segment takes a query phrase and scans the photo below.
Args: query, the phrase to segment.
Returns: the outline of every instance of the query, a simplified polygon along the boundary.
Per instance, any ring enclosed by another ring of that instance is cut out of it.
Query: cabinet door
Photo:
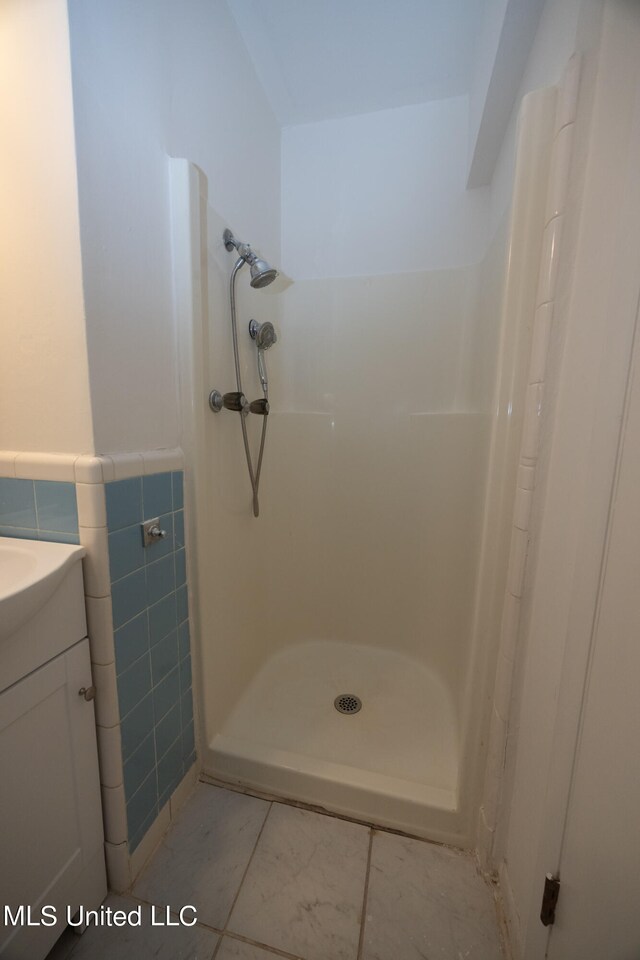
[[[102,848],[103,838],[93,703],[84,699],[77,691],[92,684],[88,643],[85,639],[0,694],[0,862],[0,903],[13,907],[31,905],[33,921],[38,919],[42,905],[55,905],[60,922],[54,927],[6,926],[0,916],[0,954],[10,960],[28,957],[32,960],[45,955],[66,924],[67,906],[77,909],[84,894],[76,889],[83,881],[83,870]]]

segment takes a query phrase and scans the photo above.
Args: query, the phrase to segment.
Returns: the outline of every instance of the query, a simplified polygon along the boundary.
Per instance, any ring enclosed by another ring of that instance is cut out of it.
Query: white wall
[[[638,234],[640,215],[637,174],[640,145],[637,104],[639,11],[637,5],[612,0],[604,5],[601,48],[595,6],[585,2],[577,33],[584,57],[567,208],[560,256],[559,295],[554,313],[549,375],[544,402],[541,464],[537,482],[515,696],[510,718],[501,850],[504,858],[501,871],[509,902],[516,957],[543,957],[548,933],[538,920],[542,880],[546,872],[560,871],[564,887],[558,910],[558,925],[585,914],[584,884],[600,881],[603,930],[612,913],[606,909],[606,893],[627,882],[624,864],[609,847],[592,875],[565,874],[560,857],[590,649],[598,595],[631,346],[638,302]],[[625,698],[629,723],[617,726],[611,749],[613,771],[616,751],[634,752],[635,701]],[[634,788],[631,765],[608,782],[601,769],[594,772],[609,797]],[[616,950],[619,929],[612,925],[607,956],[628,956]],[[587,832],[580,841],[592,856],[602,842],[592,843]],[[608,823],[604,807],[591,811],[601,823]],[[566,947],[558,956],[573,956]]]
[[[480,127],[499,45],[509,0],[486,0],[480,31],[476,39],[475,58],[471,90],[469,97],[469,129],[471,152],[472,154]]]
[[[569,59],[577,49],[579,12],[585,0],[546,0],[540,18],[534,41],[497,160],[491,184],[491,234],[500,221],[510,201],[512,188],[516,138],[516,125],[522,99],[528,93],[537,88],[555,85],[560,81]]]
[[[167,0],[143,0],[134,4],[124,0],[69,0],[71,45],[77,133],[80,211],[90,373],[97,449],[100,453],[176,446],[178,426],[169,232],[168,154],[188,157],[203,169],[218,208],[237,230],[277,262],[279,229],[279,131],[224,0],[187,0],[179,6]]]
[[[0,170],[0,448],[27,451],[93,452],[84,320],[67,15],[65,0],[4,0],[0,5],[0,128],[2,132]]]
[[[283,129],[282,143],[282,194],[283,266],[294,279],[347,276],[444,269],[473,264],[483,259],[487,241],[488,189],[465,191],[468,148],[468,98],[461,97]]]

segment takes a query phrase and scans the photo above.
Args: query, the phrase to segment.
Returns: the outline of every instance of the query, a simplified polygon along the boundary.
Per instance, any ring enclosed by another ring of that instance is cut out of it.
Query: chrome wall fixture
[[[254,253],[249,244],[236,240],[231,230],[226,229],[223,234],[223,241],[227,251],[236,250],[239,255],[231,273],[230,288],[231,321],[236,383],[236,390],[223,394],[214,388],[209,395],[209,405],[214,412],[220,412],[223,408],[240,413],[243,442],[253,498],[253,515],[259,517],[258,490],[266,437],[267,416],[269,412],[268,385],[264,352],[276,342],[277,338],[273,325],[269,322],[259,324],[255,319],[249,322],[249,332],[257,347],[258,372],[264,396],[250,402],[244,394],[242,386],[237,329],[235,286],[236,276],[245,263],[250,266],[251,286],[260,289],[270,284],[278,275],[277,271]],[[250,412],[262,416],[263,420],[257,465],[254,471],[249,443],[246,418]]]

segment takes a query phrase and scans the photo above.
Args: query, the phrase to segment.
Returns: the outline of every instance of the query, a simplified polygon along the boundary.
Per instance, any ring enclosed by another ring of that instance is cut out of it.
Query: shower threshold
[[[454,707],[445,685],[423,663],[401,654],[356,644],[312,641],[283,648],[262,666],[211,743],[204,759],[205,772],[222,780],[318,806],[336,813],[443,842],[458,843],[458,752]],[[350,715],[337,712],[333,701],[347,690],[358,694],[363,707]]]

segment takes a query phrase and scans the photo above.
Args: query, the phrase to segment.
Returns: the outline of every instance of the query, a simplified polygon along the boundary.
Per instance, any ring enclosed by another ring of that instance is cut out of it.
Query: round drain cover
[[[341,694],[334,701],[334,705],[337,711],[344,714],[355,714],[361,710],[362,704],[360,698],[353,694]]]

